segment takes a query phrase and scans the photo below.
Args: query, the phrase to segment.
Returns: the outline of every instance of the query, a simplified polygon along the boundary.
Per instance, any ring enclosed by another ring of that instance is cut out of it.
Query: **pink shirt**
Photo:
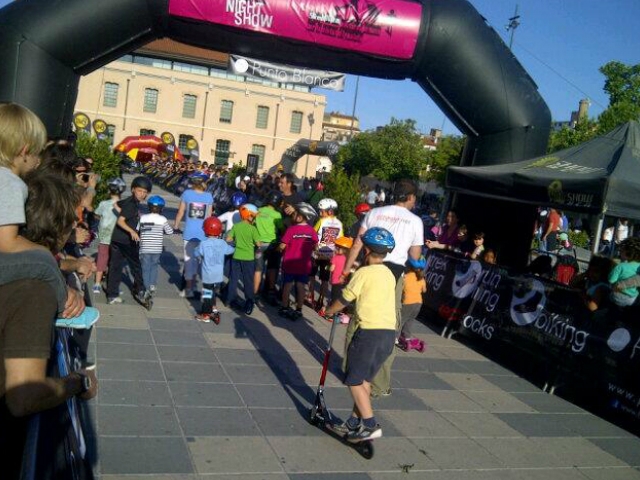
[[[341,275],[345,266],[347,258],[345,255],[337,254],[332,257],[331,261],[331,265],[334,267],[331,273],[331,285],[341,284]]]
[[[318,242],[318,236],[313,227],[305,223],[290,226],[282,237],[280,242],[286,245],[283,256],[282,265],[282,269],[284,273],[294,275],[310,275],[312,267],[312,254]]]

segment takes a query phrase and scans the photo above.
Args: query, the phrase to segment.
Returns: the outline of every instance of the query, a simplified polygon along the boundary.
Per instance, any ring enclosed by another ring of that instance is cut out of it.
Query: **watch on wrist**
[[[85,393],[91,388],[92,384],[92,382],[90,378],[85,374],[78,372],[76,372],[80,379],[80,383],[81,389],[79,393],[78,391],[78,395],[81,395]]]

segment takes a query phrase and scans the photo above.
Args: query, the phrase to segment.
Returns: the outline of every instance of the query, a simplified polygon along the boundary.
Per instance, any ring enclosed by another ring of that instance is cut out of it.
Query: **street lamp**
[[[313,126],[315,122],[314,112],[310,112],[307,116],[310,128],[309,135],[309,148],[310,150],[312,140],[312,136]],[[308,151],[306,160],[305,171],[304,176],[307,177],[308,175],[309,156],[310,156],[309,152]]]

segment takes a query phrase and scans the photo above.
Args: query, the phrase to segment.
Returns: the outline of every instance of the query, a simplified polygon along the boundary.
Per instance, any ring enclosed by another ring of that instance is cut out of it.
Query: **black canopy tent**
[[[480,167],[450,167],[447,172],[446,187],[453,192],[537,205],[542,205],[579,212],[600,215],[601,219],[596,239],[599,239],[604,215],[640,219],[640,124],[634,120],[618,127],[606,135],[600,136],[577,146],[547,155],[509,164]]]

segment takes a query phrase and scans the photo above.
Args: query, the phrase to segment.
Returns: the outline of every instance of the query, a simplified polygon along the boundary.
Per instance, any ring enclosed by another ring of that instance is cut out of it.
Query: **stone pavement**
[[[177,236],[167,238],[154,308],[149,312],[133,302],[127,290],[125,305],[105,305],[104,294],[95,297],[102,316],[92,338],[91,352],[96,358],[101,391],[89,407],[95,433],[89,433],[97,473],[102,480],[176,479],[255,480],[400,480],[409,477],[439,480],[486,479],[620,480],[640,479],[640,439],[557,397],[548,394],[454,340],[446,340],[423,324],[416,325],[416,333],[429,344],[424,354],[399,352],[393,367],[393,396],[374,401],[376,415],[383,427],[384,437],[375,442],[376,456],[365,461],[358,453],[308,423],[306,417],[320,376],[322,355],[331,326],[309,309],[298,323],[280,319],[274,307],[256,308],[251,318],[222,308],[222,324],[201,324],[193,319],[195,303],[178,297],[175,283],[179,277],[182,239]],[[348,415],[351,399],[338,379],[345,328],[340,325],[326,390],[327,403],[340,417]],[[167,216],[174,216],[178,199],[165,192],[159,193],[168,201]]]

